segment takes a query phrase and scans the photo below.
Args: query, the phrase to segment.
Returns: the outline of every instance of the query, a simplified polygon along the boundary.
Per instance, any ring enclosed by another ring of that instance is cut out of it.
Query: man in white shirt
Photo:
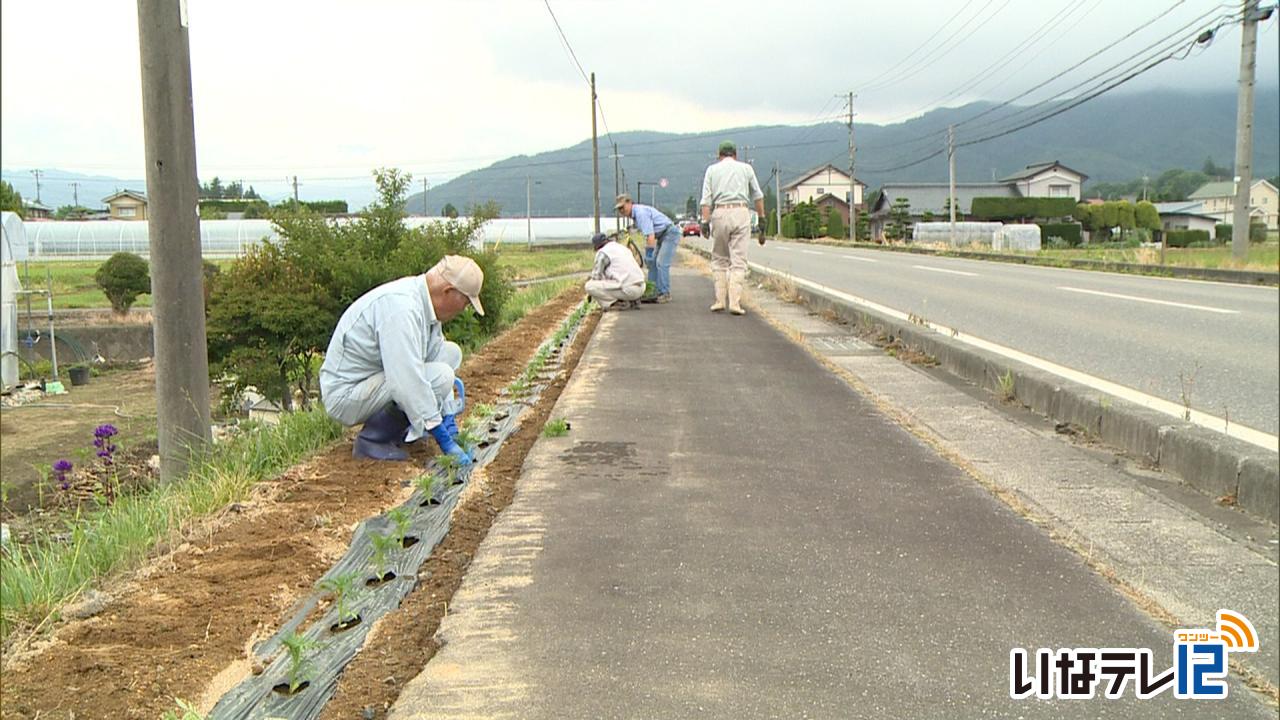
[[[608,310],[620,301],[619,310],[638,306],[637,302],[645,291],[645,275],[629,250],[602,233],[596,233],[591,240],[596,251],[595,262],[590,277],[585,286],[586,292],[599,303],[604,310]]]
[[[764,196],[754,170],[751,165],[736,160],[736,146],[727,140],[719,145],[719,160],[707,168],[704,178],[701,202],[701,215],[704,227],[710,221],[713,246],[711,263],[715,285],[715,301],[710,309],[714,312],[722,311],[727,307],[732,315],[745,315],[740,303],[748,268],[746,254],[751,231],[751,220],[749,204],[753,202],[759,218],[764,218]]]

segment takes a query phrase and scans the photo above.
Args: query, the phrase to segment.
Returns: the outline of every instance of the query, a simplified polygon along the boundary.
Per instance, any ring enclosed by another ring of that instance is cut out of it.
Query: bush
[[[126,314],[139,295],[150,292],[149,266],[146,260],[132,253],[118,252],[112,256],[98,268],[94,275],[95,282],[101,288],[111,304],[113,311],[121,315]]]
[[[1082,238],[1081,224],[1073,223],[1040,223],[1042,237],[1048,238],[1053,237],[1059,238],[1066,242],[1069,246],[1077,246],[1081,244]]]
[[[1258,223],[1251,223],[1249,230],[1249,242],[1254,243],[1266,242],[1267,232],[1267,228],[1264,224]],[[1214,235],[1217,240],[1223,243],[1228,243],[1232,241],[1233,231],[1233,224],[1227,223],[1221,223],[1216,225]]]
[[[846,234],[846,230],[841,213],[836,208],[830,208],[828,213],[826,237],[844,238]]]
[[[1208,230],[1167,230],[1164,234],[1164,241],[1166,246],[1180,248],[1190,247],[1192,243],[1208,243],[1210,239]]]
[[[1226,243],[1232,241],[1233,229],[1233,225],[1229,223],[1220,223],[1215,225],[1214,234],[1214,238],[1220,242]]]
[[[794,217],[790,214],[783,216],[782,223],[782,236],[788,238],[797,238]]]
[[[1011,220],[1031,218],[1055,218],[1072,216],[1076,206],[1076,200],[1071,198],[1021,197],[979,197],[972,200],[970,215],[977,220]]]
[[[817,207],[806,201],[797,205],[792,212],[785,216],[783,220],[785,233],[788,220],[790,220],[792,234],[785,235],[788,237],[813,238],[819,237],[822,232],[822,219]]]

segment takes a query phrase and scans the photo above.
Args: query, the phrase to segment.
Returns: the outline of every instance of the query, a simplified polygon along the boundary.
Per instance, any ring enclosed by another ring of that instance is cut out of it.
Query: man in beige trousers
[[[736,159],[736,146],[728,141],[719,144],[718,161],[707,168],[704,178],[701,202],[701,215],[704,227],[710,221],[713,244],[711,264],[715,286],[715,301],[710,310],[718,313],[726,308],[734,315],[745,315],[741,301],[747,273],[747,249],[751,233],[750,203],[754,205],[759,217],[764,218],[764,196],[753,167]]]

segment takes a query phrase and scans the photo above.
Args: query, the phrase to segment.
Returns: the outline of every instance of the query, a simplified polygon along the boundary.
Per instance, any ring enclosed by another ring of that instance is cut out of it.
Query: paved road
[[[569,437],[539,440],[526,463],[516,500],[501,516],[476,555],[441,630],[448,643],[401,695],[390,718],[1067,718],[1272,717],[1274,713],[1236,683],[1227,702],[1210,706],[1163,696],[1153,701],[1013,701],[1007,696],[1010,648],[1149,646],[1168,668],[1172,638],[1069,552],[1018,516],[757,317],[736,318],[705,312],[710,282],[683,271],[675,273],[673,303],[606,317],[555,410],[573,423]]]
[[[773,241],[764,247],[751,246],[751,261],[858,296],[1180,405],[1184,378],[1195,378],[1189,388],[1192,408],[1274,435],[1280,430],[1280,293],[1277,289],[1019,265],[870,250],[860,250]]]

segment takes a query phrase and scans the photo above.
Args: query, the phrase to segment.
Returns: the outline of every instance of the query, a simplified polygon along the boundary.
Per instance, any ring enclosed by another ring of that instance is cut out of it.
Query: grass
[[[552,299],[571,286],[579,286],[583,283],[575,278],[536,284],[519,290],[515,294],[503,307],[501,313],[501,325],[505,327],[515,323],[531,310],[544,304]]]
[[[37,628],[56,615],[58,607],[107,574],[140,565],[157,543],[177,533],[193,519],[205,516],[230,503],[244,499],[257,482],[274,476],[340,437],[341,428],[319,409],[285,416],[279,425],[260,427],[214,448],[197,463],[186,478],[165,486],[119,498],[115,503],[68,519],[65,542],[41,537],[26,545],[13,545],[0,559],[0,638],[7,639],[15,629]]]
[[[1280,269],[1280,243],[1267,242],[1250,245],[1245,260],[1241,262],[1234,259],[1229,245],[1204,248],[1168,248],[1165,253],[1165,265],[1174,266],[1213,269],[1258,270],[1275,272]],[[1120,263],[1155,265],[1160,263],[1160,250],[1153,248],[1085,248],[1071,249],[1046,249],[1039,252],[1036,257],[1055,259],[1081,259]]]
[[[594,253],[588,249],[547,248],[530,250],[520,245],[498,247],[499,266],[510,269],[514,280],[527,280],[590,271],[594,261]]]
[[[542,433],[543,437],[553,438],[562,437],[568,434],[570,427],[568,421],[562,418],[558,418],[549,421],[545,424]]]
[[[69,309],[110,308],[110,303],[92,277],[103,261],[60,260],[56,261],[41,261],[29,263],[30,277],[28,282],[28,263],[18,263],[19,278],[24,289],[46,289],[46,270],[51,274],[55,309]],[[46,308],[44,298],[32,296],[32,311],[38,315]],[[143,294],[135,301],[134,308],[148,308],[151,304],[151,295]],[[211,261],[224,269],[232,261],[223,259]],[[19,300],[19,312],[25,314],[26,300]]]

